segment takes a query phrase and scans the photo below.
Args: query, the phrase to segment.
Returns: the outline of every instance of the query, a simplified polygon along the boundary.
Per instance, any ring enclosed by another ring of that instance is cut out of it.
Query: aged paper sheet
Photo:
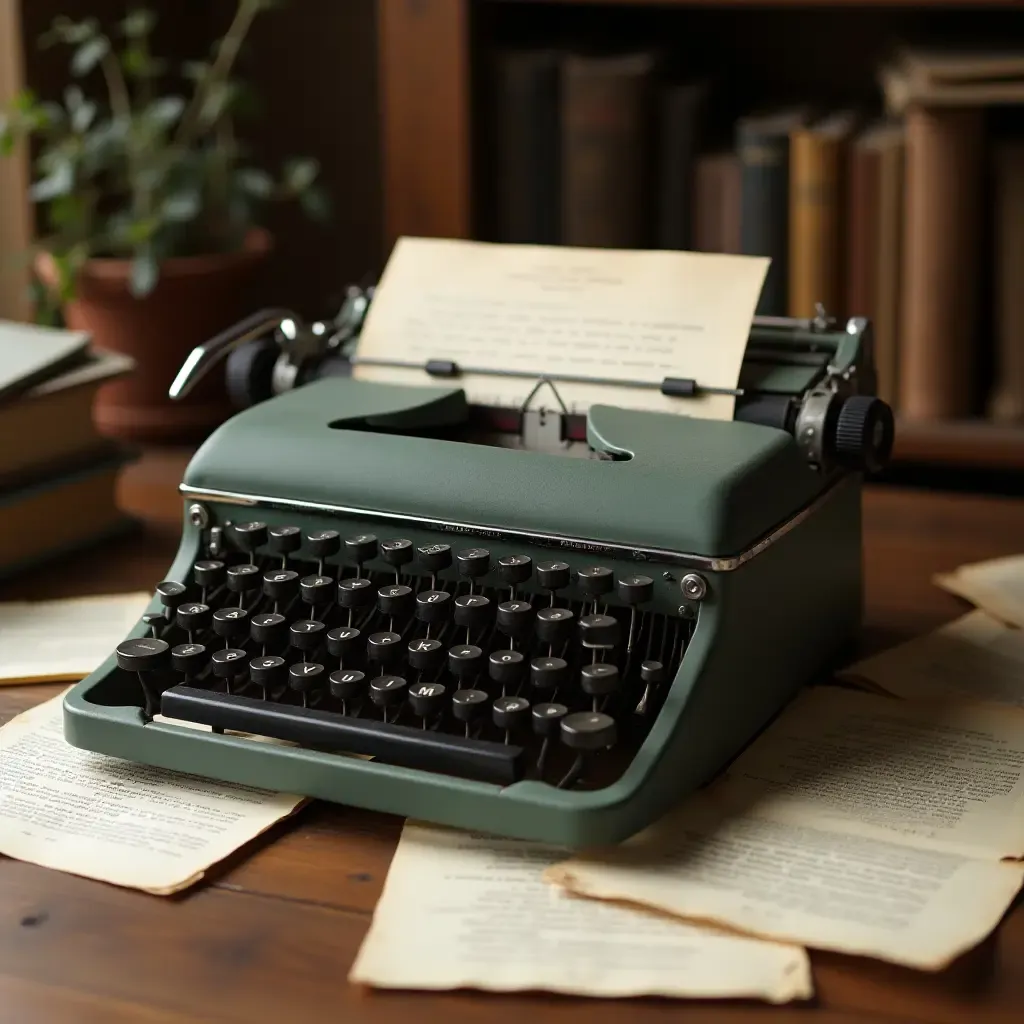
[[[472,988],[496,991],[543,990],[597,997],[648,995],[699,998],[755,998],[779,1003],[811,996],[812,984],[808,958],[801,948],[728,935],[624,907],[570,897],[541,881],[541,873],[558,855],[536,844],[491,838],[407,822],[369,932],[349,975],[351,981],[383,988],[441,989]]]
[[[39,602],[15,602],[0,604],[0,685],[37,682],[77,681],[88,675],[106,659],[139,619],[151,597],[149,593],[129,593]]]
[[[667,376],[692,378],[700,385],[734,389],[769,261],[760,257],[657,251],[626,251],[404,237],[397,242],[376,291],[358,345],[357,357],[422,362],[445,358],[471,368],[527,371],[526,379],[469,374],[456,380],[474,403],[521,407],[539,376],[567,374],[618,380],[640,380],[659,384]],[[710,418],[732,419],[733,396],[665,397],[656,389],[558,382],[557,389],[571,412],[584,412],[590,404],[608,404]],[[358,379],[419,384],[432,382],[423,371],[365,366],[355,369]],[[546,392],[540,399],[551,409],[553,396]]]
[[[1024,630],[1007,626],[984,612],[976,610],[932,632],[870,657],[843,670],[840,676],[903,698],[922,700],[957,697],[1024,708]]]
[[[568,860],[547,870],[548,880],[579,894],[651,906],[689,919],[715,922],[755,935],[880,958],[913,967],[939,969],[992,931],[1021,886],[1024,866],[999,859],[1024,854],[1024,780],[1024,713],[957,702],[913,706],[892,698],[823,687],[804,695],[757,740],[710,790],[619,849]]]
[[[208,868],[296,810],[305,799],[135,764],[70,746],[62,737],[62,694],[12,719],[0,731],[0,854],[62,871],[166,896],[198,881]]]
[[[969,601],[1003,621],[1019,628],[1024,628],[1024,555],[1016,555],[958,567],[953,573],[937,575],[934,581],[941,587]]]

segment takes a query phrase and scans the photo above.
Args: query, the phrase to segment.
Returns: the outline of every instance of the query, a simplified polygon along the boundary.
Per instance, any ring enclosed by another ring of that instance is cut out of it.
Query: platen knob
[[[877,472],[887,465],[891,456],[895,432],[893,412],[889,405],[877,397],[866,395],[856,395],[847,398],[842,404],[836,419],[834,447],[837,461],[848,468],[869,472]]]

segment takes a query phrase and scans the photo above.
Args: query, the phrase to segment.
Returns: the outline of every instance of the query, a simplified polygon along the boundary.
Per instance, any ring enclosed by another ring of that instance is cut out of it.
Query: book
[[[741,166],[736,152],[719,152],[701,155],[695,162],[693,196],[693,246],[697,251],[741,254]]]
[[[688,250],[694,246],[693,215],[694,166],[700,137],[701,121],[707,88],[703,82],[668,85],[659,98],[658,111],[658,186],[657,245],[663,249]]]
[[[87,332],[45,327],[27,323],[0,320],[0,402],[7,399],[86,359],[90,336]]]

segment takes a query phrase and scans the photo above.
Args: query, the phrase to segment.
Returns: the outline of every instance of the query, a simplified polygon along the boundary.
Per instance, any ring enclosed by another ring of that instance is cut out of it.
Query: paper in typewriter
[[[1017,555],[961,566],[952,573],[938,575],[934,580],[939,586],[967,600],[1005,622],[1024,629],[1024,555]]]
[[[467,374],[457,380],[473,404],[520,408],[539,377],[569,374],[617,381],[640,380],[659,385],[665,377],[691,378],[704,387],[736,388],[755,309],[770,260],[759,257],[665,251],[634,251],[522,245],[405,237],[398,240],[377,288],[358,345],[358,357],[424,363],[431,359],[448,359],[470,368],[524,371],[532,375],[526,379]],[[671,399],[654,389],[557,382],[558,391],[570,412],[583,413],[592,404],[605,404],[716,419],[732,419],[735,399],[727,394]],[[361,366],[354,371],[357,379],[421,385],[433,381],[421,370]],[[547,392],[537,402],[556,407]]]
[[[732,936],[633,909],[569,897],[541,881],[543,869],[557,859],[557,853],[539,845],[406,823],[369,931],[349,976],[350,981],[381,988],[449,990],[463,988],[503,991],[542,990],[597,997],[652,995],[699,998],[753,998],[779,1003],[811,996],[812,985],[808,959],[802,948]]]
[[[64,739],[62,725],[62,694],[12,719],[0,729],[0,854],[30,863],[160,895],[172,894],[200,880],[208,869],[294,811],[304,802],[303,798],[198,777],[137,764],[70,746]]]
[[[1024,854],[1024,712],[959,702],[919,704],[834,687],[808,692],[746,751],[716,785],[622,847],[598,856],[569,859],[546,872],[548,880],[578,894],[645,905],[691,920],[716,922],[753,935],[872,957],[922,969],[939,969],[983,939],[997,924],[1021,886],[1024,866],[1007,860]]]

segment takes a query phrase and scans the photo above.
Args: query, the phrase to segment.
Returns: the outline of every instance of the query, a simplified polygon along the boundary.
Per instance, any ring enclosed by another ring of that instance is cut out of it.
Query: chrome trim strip
[[[719,558],[652,548],[639,547],[529,531],[490,527],[345,506],[340,506],[260,495],[249,495],[210,488],[197,488],[179,484],[179,492],[185,500],[202,500],[249,507],[255,506],[312,513],[409,523],[421,528],[485,538],[526,542],[539,546],[626,558],[638,561],[655,561],[714,572],[734,571],[754,558],[798,526],[827,501],[849,478],[841,477],[796,514],[772,530],[746,550],[734,556]]]

